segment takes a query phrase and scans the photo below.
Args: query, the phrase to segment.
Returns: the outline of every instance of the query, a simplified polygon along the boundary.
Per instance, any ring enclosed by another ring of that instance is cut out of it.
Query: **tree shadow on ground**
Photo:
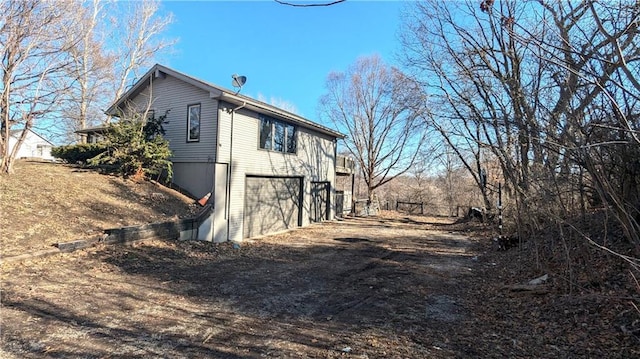
[[[158,332],[157,328],[147,327],[141,322],[134,328],[100,323],[89,316],[80,315],[71,308],[36,299],[24,300],[3,300],[3,306],[5,310],[22,312],[33,318],[38,318],[42,327],[47,328],[51,332],[57,332],[63,327],[67,337],[60,338],[58,345],[46,344],[45,335],[41,337],[30,338],[18,332],[3,333],[3,349],[9,353],[15,353],[21,357],[78,358],[123,358],[180,357],[243,358],[244,356],[217,350],[195,342],[186,335],[173,334],[169,335],[163,335]],[[64,340],[77,338],[82,336],[82,340]]]
[[[107,247],[94,254],[86,272],[105,267],[114,275],[91,277],[84,287],[59,280],[57,299],[37,300],[10,292],[6,306],[18,318],[26,316],[46,321],[51,327],[76,329],[83,333],[81,343],[65,337],[47,354],[51,357],[146,357],[256,357],[260,355],[297,356],[302,352],[309,356],[341,355],[340,349],[369,333],[377,333],[379,339],[404,337],[407,356],[417,355],[423,347],[447,341],[452,326],[474,319],[465,313],[464,302],[448,300],[465,290],[460,281],[469,275],[469,266],[473,266],[465,237],[442,233],[399,235],[359,227],[349,230],[332,224],[292,232],[279,241],[259,241],[234,250],[231,246],[199,242],[178,242],[130,247]],[[42,348],[27,343],[37,337],[10,330],[10,335],[5,330],[6,348],[16,348],[15,353],[35,354]],[[71,302],[63,300],[66,295],[81,290]],[[369,355],[384,356],[383,352],[369,348]]]
[[[167,248],[141,247],[129,250],[126,255],[104,252],[101,259],[128,274],[166,283],[174,294],[186,296],[198,300],[221,302],[250,316],[300,320],[325,321],[329,316],[334,324],[347,325],[392,323],[400,318],[398,326],[424,323],[425,296],[441,290],[442,282],[465,274],[464,270],[454,269],[439,273],[435,268],[453,268],[473,265],[467,254],[461,251],[467,246],[464,238],[444,235],[429,237],[397,237],[392,244],[387,239],[362,236],[328,238],[332,242],[301,247],[282,244],[263,244],[243,247],[236,252],[219,257],[201,258],[189,252]]]

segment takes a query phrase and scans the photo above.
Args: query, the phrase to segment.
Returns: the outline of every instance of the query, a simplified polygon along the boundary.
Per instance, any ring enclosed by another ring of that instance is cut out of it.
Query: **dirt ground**
[[[237,249],[228,244],[150,240],[129,246],[103,245],[85,250],[0,265],[0,358],[464,358],[640,358],[640,283],[622,262],[588,245],[555,241],[553,232],[544,235],[552,241],[530,242],[527,246],[550,243],[551,247],[521,248],[498,252],[489,238],[492,230],[479,224],[453,223],[453,219],[413,216],[387,211],[379,216],[324,223],[246,243]],[[19,162],[13,176],[0,176],[0,253],[3,257],[48,248],[54,243],[85,238],[109,228],[155,222],[193,215],[197,207],[190,198],[150,183],[137,183],[62,164]],[[543,274],[550,274],[548,282],[532,292],[511,290]],[[570,255],[572,266],[558,259]],[[594,225],[601,226],[602,220],[593,220]],[[547,264],[538,261],[543,254]]]
[[[0,175],[0,256],[10,256],[49,248],[56,243],[81,239],[99,234],[106,229],[157,222],[191,215],[197,210],[194,200],[164,187],[155,185],[150,182],[137,183],[124,180],[120,177],[100,174],[94,170],[90,170],[71,165],[42,162],[18,161],[15,165],[15,175]]]
[[[0,351],[1,358],[446,358],[513,358],[638,357],[640,353],[637,337],[620,332],[614,314],[631,308],[624,298],[567,297],[553,293],[511,293],[500,288],[514,280],[505,266],[510,255],[492,250],[484,241],[471,239],[448,220],[397,215],[389,215],[324,223],[253,241],[235,249],[228,244],[152,240],[130,246],[106,246],[18,263],[9,263],[2,266],[2,345]],[[598,303],[606,309],[570,305],[580,302]]]

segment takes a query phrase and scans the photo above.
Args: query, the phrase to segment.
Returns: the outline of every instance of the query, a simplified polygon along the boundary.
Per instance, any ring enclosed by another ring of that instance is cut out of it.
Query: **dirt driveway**
[[[169,358],[219,357],[232,358],[289,357],[452,357],[461,350],[451,343],[456,334],[453,329],[473,319],[465,309],[463,278],[472,274],[474,263],[469,240],[460,234],[430,231],[432,225],[411,220],[370,218],[328,223],[262,239],[234,250],[231,246],[196,242],[172,242],[150,241],[130,247],[105,247],[5,266],[2,270],[2,357]]]
[[[561,305],[565,297],[552,295],[541,297],[512,297],[501,291],[500,263],[495,252],[480,252],[488,247],[452,230],[455,226],[422,217],[352,219],[313,226],[279,235],[266,237],[235,250],[230,244],[215,245],[203,242],[149,241],[128,247],[107,246],[2,266],[1,358],[425,358],[518,358],[603,357],[627,358],[638,354],[632,337],[616,335],[616,325],[588,324],[603,319],[582,306]],[[602,302],[603,308],[624,308],[625,303],[620,301]]]

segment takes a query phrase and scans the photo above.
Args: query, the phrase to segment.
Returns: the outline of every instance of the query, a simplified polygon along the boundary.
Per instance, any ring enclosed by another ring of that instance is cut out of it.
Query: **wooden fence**
[[[459,217],[461,213],[461,206],[457,205],[452,207],[448,206],[438,206],[430,204],[426,202],[398,201],[395,202],[395,210],[399,212],[404,212],[412,214],[453,217]],[[391,210],[389,203],[387,202],[384,207],[387,210]]]

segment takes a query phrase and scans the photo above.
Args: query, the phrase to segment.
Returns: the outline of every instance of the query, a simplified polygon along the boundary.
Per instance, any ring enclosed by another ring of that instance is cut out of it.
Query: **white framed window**
[[[198,142],[200,138],[201,118],[201,111],[200,104],[194,104],[188,105],[187,134],[187,142]]]

